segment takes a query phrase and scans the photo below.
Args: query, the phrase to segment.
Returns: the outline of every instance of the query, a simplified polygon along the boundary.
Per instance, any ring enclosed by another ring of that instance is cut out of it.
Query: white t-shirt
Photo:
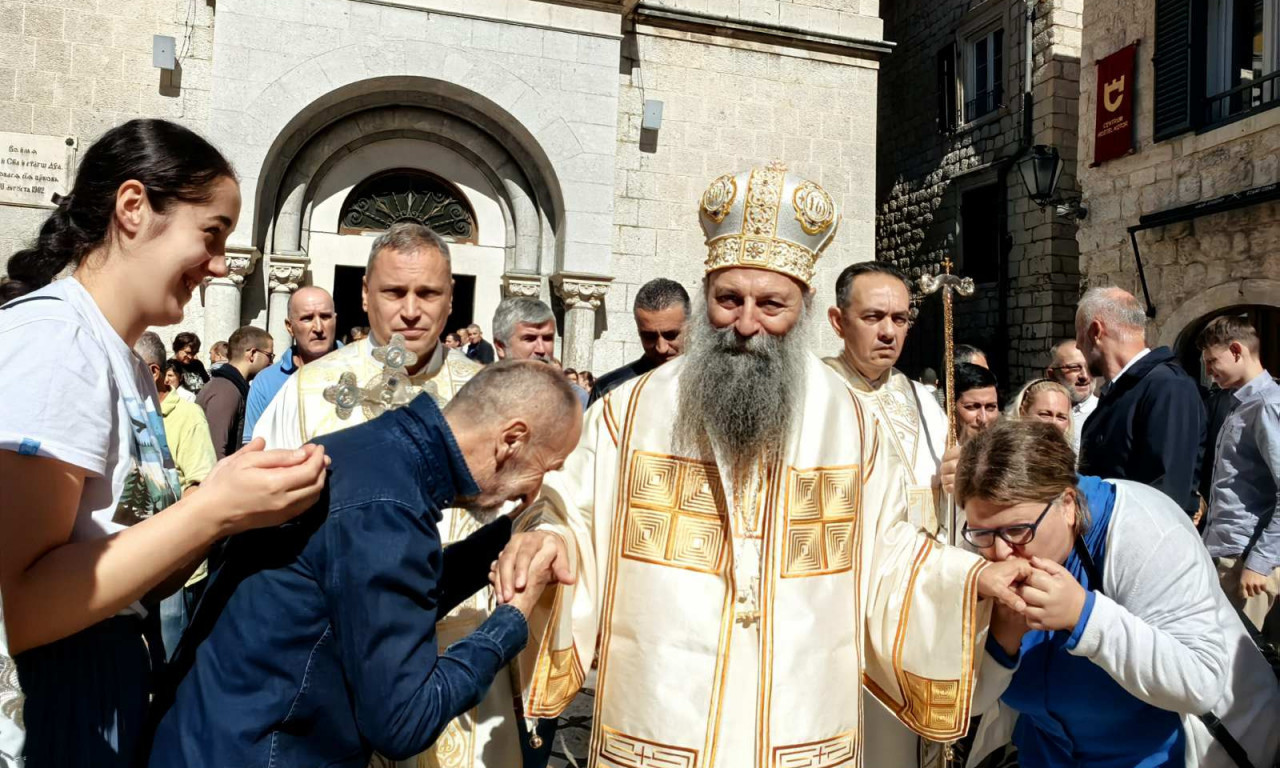
[[[83,468],[87,473],[70,541],[80,541],[106,537],[139,521],[138,507],[120,503],[131,475],[135,470],[132,449],[136,429],[163,436],[163,429],[154,382],[149,370],[108,323],[81,283],[68,277],[13,302],[0,311],[0,445],[0,449],[52,458]],[[112,374],[112,356],[116,357],[116,370],[132,371],[133,381],[118,382]],[[137,602],[121,613],[146,614]],[[173,467],[165,447],[165,465]],[[130,416],[129,401],[134,404],[135,417]],[[129,489],[137,496],[136,479]],[[134,417],[142,418],[146,424],[134,424]]]

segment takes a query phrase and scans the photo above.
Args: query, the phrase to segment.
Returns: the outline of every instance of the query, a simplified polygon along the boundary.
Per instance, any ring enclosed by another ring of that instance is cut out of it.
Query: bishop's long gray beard
[[[733,328],[718,329],[712,326],[704,311],[695,310],[691,319],[689,345],[680,377],[674,433],[676,451],[689,455],[699,455],[711,451],[719,460],[729,463],[734,483],[747,479],[758,460],[776,458],[785,449],[805,382],[809,310],[806,306],[797,324],[783,337],[762,334],[741,339]]]

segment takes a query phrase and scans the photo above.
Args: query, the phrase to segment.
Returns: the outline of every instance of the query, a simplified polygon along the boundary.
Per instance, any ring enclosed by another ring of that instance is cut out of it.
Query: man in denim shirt
[[[1231,602],[1261,631],[1280,590],[1280,515],[1276,514],[1280,493],[1280,386],[1261,365],[1259,338],[1254,328],[1241,318],[1224,316],[1210,322],[1197,340],[1207,372],[1223,389],[1237,389],[1232,396],[1237,403],[1219,431],[1204,540],[1218,567],[1221,583]]]
[[[460,390],[442,414],[429,395],[367,423],[318,439],[333,460],[326,492],[314,508],[285,526],[230,541],[226,557],[176,654],[173,673],[156,702],[159,720],[149,764],[154,767],[259,768],[329,766],[365,768],[374,750],[397,760],[428,748],[449,721],[477,704],[494,678],[528,641],[526,619],[552,570],[569,582],[566,563],[535,563],[540,574],[520,596],[500,608],[473,633],[438,653],[436,619],[487,582],[488,568],[509,536],[510,521],[500,519],[444,552],[436,525],[445,507],[468,506],[492,517],[500,504],[536,497],[545,472],[559,468],[581,433],[581,408],[559,371],[535,362],[509,362],[487,368]]]

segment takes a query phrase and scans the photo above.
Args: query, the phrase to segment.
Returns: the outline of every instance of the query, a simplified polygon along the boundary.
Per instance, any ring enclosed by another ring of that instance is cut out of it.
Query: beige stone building
[[[562,312],[565,364],[602,373],[640,354],[629,311],[636,287],[654,276],[670,276],[696,288],[704,249],[695,213],[704,186],[720,174],[777,158],[825,186],[845,214],[837,240],[820,264],[817,286],[826,303],[840,267],[873,256],[877,83],[879,61],[888,50],[875,0],[221,0],[5,0],[0,3],[0,140],[68,152],[70,164],[104,129],[138,115],[176,119],[206,135],[229,156],[240,174],[244,201],[240,225],[231,241],[232,277],[211,281],[189,307],[183,327],[198,331],[208,346],[246,321],[268,327],[281,341],[287,296],[301,284],[321,285],[335,293],[341,330],[360,323],[360,279],[371,239],[392,220],[414,217],[439,227],[453,239],[457,288],[450,328],[476,321],[486,328],[504,292],[542,296]],[[28,187],[26,193],[0,192],[0,261],[33,236],[48,204]],[[152,66],[155,35],[172,37],[179,67],[173,73]],[[661,105],[661,120],[647,130],[643,116]]]
[[[1196,2],[1137,0],[1121,3],[1086,4],[1080,78],[1080,157],[1093,157],[1097,83],[1096,61],[1134,41],[1138,44],[1133,154],[1090,167],[1080,164],[1079,179],[1089,213],[1079,230],[1081,268],[1089,285],[1119,284],[1149,302],[1149,343],[1173,346],[1192,375],[1201,370],[1193,339],[1207,321],[1226,312],[1248,314],[1262,334],[1265,363],[1273,374],[1280,374],[1280,184],[1280,85],[1280,3],[1270,0]]]
[[[1074,219],[1033,203],[1018,167],[1037,145],[1055,148],[1064,162],[1058,197],[1075,197],[1082,0],[893,0],[883,5],[887,38],[897,46],[881,67],[876,256],[902,268],[914,277],[939,271],[944,258],[950,260],[955,271],[976,281],[975,296],[956,301],[955,340],[982,347],[1005,390],[1040,375],[1053,342],[1070,334],[1080,277]],[[939,298],[915,296],[918,315],[901,365],[914,376],[927,366],[942,371],[942,324]]]

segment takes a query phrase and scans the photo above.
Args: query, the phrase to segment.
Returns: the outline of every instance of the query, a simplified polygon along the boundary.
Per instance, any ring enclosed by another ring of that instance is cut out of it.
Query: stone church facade
[[[839,269],[874,255],[877,79],[881,60],[887,54],[877,0],[378,0],[32,0],[0,2],[0,135],[69,136],[82,152],[104,129],[139,115],[175,119],[202,133],[227,154],[240,175],[243,199],[240,225],[229,243],[230,277],[210,281],[190,305],[181,328],[198,331],[207,346],[246,322],[268,327],[282,346],[288,296],[301,285],[321,285],[335,294],[342,330],[360,322],[360,280],[372,238],[392,220],[411,218],[428,222],[450,236],[457,287],[450,329],[475,321],[488,331],[493,309],[505,294],[547,299],[560,314],[564,364],[602,373],[640,354],[630,311],[636,288],[654,276],[670,276],[696,290],[705,253],[695,207],[706,184],[721,174],[777,158],[827,188],[844,213],[840,231],[815,277],[821,307],[831,302]],[[0,203],[0,262],[34,235],[45,209]],[[172,73],[151,66],[152,35],[173,37],[180,66]],[[645,107],[662,102],[657,130],[642,128]],[[824,329],[822,347],[836,344]]]

